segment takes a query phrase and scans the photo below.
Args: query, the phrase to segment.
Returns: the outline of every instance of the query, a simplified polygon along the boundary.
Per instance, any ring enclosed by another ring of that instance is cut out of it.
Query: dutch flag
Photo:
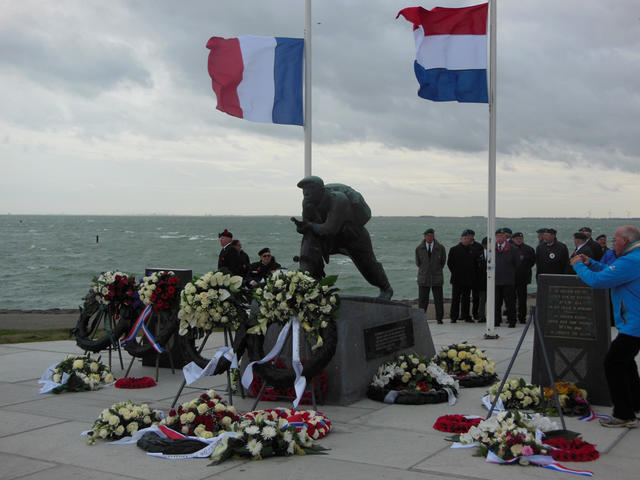
[[[206,46],[210,51],[208,61],[208,70],[217,99],[217,109],[236,117],[258,122],[303,125],[303,104],[302,97],[304,40],[296,38],[270,37],[247,35],[231,38],[211,37]]]
[[[414,63],[415,74],[420,85],[418,95],[423,98],[435,101],[448,101],[488,103],[487,76],[487,23],[488,3],[462,8],[450,8],[436,7],[430,10],[419,7],[406,8],[397,13],[413,24],[416,49],[416,59]]]

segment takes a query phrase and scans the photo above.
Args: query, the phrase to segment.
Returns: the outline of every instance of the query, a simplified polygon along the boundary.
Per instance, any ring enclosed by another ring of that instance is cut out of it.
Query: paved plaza
[[[447,435],[432,429],[435,419],[444,414],[487,415],[481,401],[485,388],[463,389],[455,406],[444,404],[412,406],[382,404],[365,398],[348,406],[323,405],[318,408],[333,422],[333,431],[318,443],[329,449],[328,455],[300,457],[272,458],[262,461],[230,460],[212,468],[207,459],[169,460],[154,458],[134,446],[112,446],[100,441],[89,447],[79,433],[89,429],[101,410],[118,401],[129,400],[148,403],[153,407],[167,412],[182,380],[181,371],[173,375],[169,369],[161,369],[158,386],[149,389],[125,390],[109,387],[93,392],[39,395],[37,381],[48,366],[63,359],[64,354],[82,354],[73,341],[0,345],[0,478],[32,480],[189,479],[306,479],[405,479],[409,480],[474,479],[558,479],[579,477],[532,466],[497,466],[473,455],[474,449],[455,450],[444,440]],[[602,456],[594,462],[564,464],[570,467],[592,471],[595,478],[628,480],[640,478],[640,429],[605,429],[596,422],[581,422],[574,418],[566,418],[567,428],[581,433],[586,441],[596,444]],[[438,325],[429,321],[436,349],[449,344],[467,341],[485,350],[496,361],[498,374],[502,375],[506,369],[522,332],[522,325],[514,329],[498,328],[499,339],[484,340],[484,325],[463,323]],[[530,378],[534,334],[529,331],[510,377]],[[226,377],[222,375],[199,380],[193,387],[224,389]],[[154,376],[154,367],[144,367],[137,359],[130,376]],[[239,411],[249,410],[254,400],[234,395],[234,404]],[[186,387],[179,401],[191,400],[201,391]],[[283,402],[261,402],[258,408],[288,407]],[[124,374],[114,356],[113,368],[116,378]],[[596,413],[610,413],[610,408],[595,406]],[[125,368],[130,357],[125,352]],[[210,344],[212,350],[221,345]]]

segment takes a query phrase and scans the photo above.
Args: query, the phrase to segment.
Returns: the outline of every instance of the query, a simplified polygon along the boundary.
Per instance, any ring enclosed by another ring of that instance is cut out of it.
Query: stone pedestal
[[[327,392],[322,399],[325,403],[347,405],[365,397],[367,388],[378,367],[401,352],[415,351],[430,358],[436,354],[428,325],[423,312],[402,303],[367,297],[343,296],[340,303],[339,316],[336,320],[338,343],[335,355],[325,369],[328,376]],[[274,345],[281,327],[272,324],[268,330],[264,345],[265,354]],[[290,340],[283,348],[279,357],[289,366],[291,363],[291,345]],[[301,335],[301,358],[305,358],[309,351],[304,335]],[[243,357],[241,364],[242,372],[249,362]]]
[[[339,315],[337,320],[338,334],[338,345],[334,357],[326,368],[328,376],[328,389],[325,399],[327,403],[345,405],[350,404],[366,396],[367,387],[380,364],[389,361],[400,352],[415,351],[430,358],[436,353],[429,328],[423,312],[398,302],[382,300],[375,298],[342,296]]]

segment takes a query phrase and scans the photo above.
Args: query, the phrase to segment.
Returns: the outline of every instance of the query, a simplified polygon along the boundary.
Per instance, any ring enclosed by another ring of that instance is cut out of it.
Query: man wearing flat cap
[[[432,291],[436,314],[436,319],[438,324],[442,324],[442,320],[444,315],[443,308],[443,282],[444,280],[443,269],[446,263],[446,250],[444,246],[435,240],[435,232],[433,228],[428,228],[423,232],[424,240],[415,248],[415,262],[418,269],[417,279],[419,294],[419,308],[423,309],[426,315],[429,302],[429,292]]]
[[[242,275],[242,266],[239,252],[231,245],[233,238],[233,234],[226,229],[224,231],[218,234],[220,244],[222,248],[219,254],[218,265],[218,270],[221,271],[225,270],[234,275]]]
[[[563,243],[556,240],[556,230],[552,228],[546,228],[544,235],[544,242],[537,247],[536,252],[536,277],[541,274],[566,274],[569,263],[569,254],[567,246]]]
[[[369,234],[364,226],[371,217],[371,211],[361,194],[349,186],[342,184],[325,184],[321,178],[316,176],[307,176],[296,185],[303,190],[302,221],[290,218],[296,225],[296,230],[303,235],[300,256],[300,269],[308,272],[316,279],[324,278],[324,264],[329,262],[330,255],[339,253],[349,256],[365,279],[380,290],[379,298],[391,299],[393,292],[383,267],[376,259]]]
[[[600,261],[604,253],[598,242],[594,241],[592,237],[592,228],[586,226],[579,229],[578,232],[584,234],[586,237],[586,245],[590,250],[593,256],[589,257],[597,261]]]

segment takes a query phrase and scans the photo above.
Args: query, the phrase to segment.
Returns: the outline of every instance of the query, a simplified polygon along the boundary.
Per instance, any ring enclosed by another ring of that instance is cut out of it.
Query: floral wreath
[[[251,420],[256,420],[263,416],[273,421],[285,420],[287,424],[280,422],[282,427],[294,426],[298,432],[305,428],[307,433],[312,439],[317,440],[321,439],[327,435],[332,430],[332,423],[323,413],[312,410],[294,410],[284,408],[272,409],[260,410],[248,412],[242,415],[242,420],[250,419]]]
[[[231,457],[249,457],[256,460],[272,456],[284,456],[314,454],[320,454],[324,452],[325,448],[314,444],[307,425],[300,427],[279,416],[282,415],[276,411],[259,411],[248,414],[238,423],[232,426],[232,430],[236,435],[222,438],[215,448],[211,456],[212,464],[218,464]]]
[[[178,288],[179,280],[173,271],[158,271],[142,278],[139,283],[138,288],[138,293],[141,301],[146,305],[151,305],[155,312],[167,310],[173,310],[178,307],[179,293],[180,293]]]
[[[147,404],[137,404],[130,401],[125,401],[114,404],[110,407],[103,410],[88,433],[87,444],[92,445],[98,438],[102,439],[117,440],[126,436],[131,436],[141,429],[146,428],[160,421],[162,414],[156,410],[152,411]]]
[[[267,280],[265,285],[254,292],[257,305],[250,317],[244,341],[251,362],[257,362],[264,358],[264,336],[270,324],[286,324],[293,318],[298,320],[301,328],[306,334],[311,353],[304,364],[301,375],[309,381],[323,370],[334,355],[337,345],[337,329],[334,317],[337,316],[340,299],[337,293],[338,289],[333,286],[337,280],[337,276],[330,276],[318,281],[305,272],[289,271],[285,273],[277,271]],[[277,388],[290,388],[297,377],[292,371],[280,369],[269,363],[254,364],[253,369],[268,385]],[[253,377],[249,377],[249,385]]]
[[[564,415],[573,416],[585,416],[590,414],[591,408],[587,400],[587,394],[586,390],[582,389],[571,383],[563,381],[559,381],[555,383],[561,408]],[[558,414],[554,398],[553,387],[546,387],[543,389],[544,399],[544,404],[543,411],[550,416],[557,416]]]
[[[434,429],[439,431],[458,434],[467,433],[472,426],[476,426],[483,420],[481,417],[457,415],[453,414],[454,415],[448,415],[440,416],[436,421],[433,426]]]
[[[369,398],[390,403],[418,404],[427,403],[438,403],[446,401],[454,402],[459,390],[458,381],[446,373],[442,368],[431,362],[424,356],[411,352],[396,356],[392,361],[384,363],[379,367],[370,384],[367,391]]]
[[[157,384],[153,378],[144,376],[146,377],[134,378],[136,377],[127,377],[118,379],[114,384],[115,388],[126,389],[137,389],[148,388],[156,386]]]
[[[496,381],[497,377],[495,373],[495,362],[487,357],[485,352],[473,345],[464,342],[459,344],[452,344],[442,348],[440,352],[433,357],[432,361],[438,365],[449,374],[459,380],[461,386],[468,387],[473,387],[490,385]]]
[[[94,360],[89,354],[79,356],[67,355],[64,360],[55,365],[51,366],[43,375],[39,383],[44,384],[41,390],[41,393],[51,392],[58,393],[65,391],[73,392],[97,390],[103,386],[114,382],[114,378],[108,366],[101,363],[100,357]]]
[[[179,334],[183,336],[194,329],[200,337],[216,328],[229,328],[235,332],[244,317],[248,298],[248,294],[242,287],[243,280],[241,276],[233,276],[219,271],[217,272],[210,272],[186,284],[180,295],[180,309],[177,316],[180,320]]]
[[[84,299],[84,305],[80,310],[80,316],[75,328],[70,333],[76,337],[76,344],[83,350],[96,353],[109,347],[117,345],[117,341],[129,328],[135,314],[135,307],[139,302],[135,277],[118,271],[108,271],[102,273],[93,279],[93,283]],[[93,338],[102,319],[105,334]]]
[[[173,271],[157,271],[141,279],[138,286],[138,292],[140,300],[146,306],[121,343],[130,355],[137,357],[143,357],[153,351],[163,353],[163,347],[175,333],[178,327],[178,323],[175,315],[179,305],[179,279]],[[154,314],[159,327],[157,331],[150,331],[145,322]],[[146,342],[138,341],[136,337],[141,330],[146,338]]]
[[[173,409],[169,412],[169,416],[162,420],[159,424],[164,425],[185,435],[195,436],[205,438],[211,438],[218,434],[218,432],[229,429],[232,424],[239,421],[240,417],[237,415],[233,406],[229,406],[216,394],[214,390],[210,390],[193,400],[179,405],[177,409]]]
[[[339,290],[333,286],[337,280],[337,276],[328,276],[318,282],[306,272],[294,271],[283,272],[277,271],[267,280],[265,285],[254,292],[254,298],[258,301],[259,313],[256,318],[257,324],[248,329],[247,333],[265,335],[269,325],[273,323],[286,324],[292,317],[296,317],[299,321],[313,350],[320,348],[324,341],[321,332],[335,318],[339,305],[339,296],[335,293]]]
[[[267,386],[263,389],[259,401],[275,401],[284,398],[292,400],[297,396],[293,388],[276,388]],[[324,368],[315,378],[314,388],[316,397],[320,396],[326,393],[328,388],[328,376]],[[252,396],[257,398],[264,383],[258,375],[254,374],[253,380],[248,390]],[[303,393],[299,404],[312,404],[312,398],[311,391],[308,390]],[[273,363],[276,369],[285,370],[292,370],[281,360],[279,359]]]
[[[529,414],[514,410],[501,412],[469,428],[467,433],[455,435],[447,440],[456,441],[463,445],[478,444],[478,456],[488,457],[494,463],[519,463],[523,465],[534,463],[546,465],[548,461],[540,461],[535,457],[540,455],[550,457],[554,460],[575,461],[590,461],[598,458],[599,454],[593,445],[583,441],[578,434],[564,430],[558,430],[558,425],[548,418],[539,414]],[[565,471],[571,471],[565,467],[561,467]],[[542,438],[538,435],[542,432]]]
[[[107,307],[110,312],[115,313],[124,305],[131,306],[137,299],[137,284],[134,276],[123,273],[119,271],[108,271],[102,273],[93,280],[93,284],[90,289],[90,293],[93,294],[97,302],[101,305]]]
[[[522,378],[507,380],[499,397],[504,409],[509,410],[526,410],[535,411],[540,410],[541,400],[541,391],[539,387],[528,383]],[[499,389],[500,384],[495,384],[489,388],[488,393],[483,399],[485,406],[493,402]]]

